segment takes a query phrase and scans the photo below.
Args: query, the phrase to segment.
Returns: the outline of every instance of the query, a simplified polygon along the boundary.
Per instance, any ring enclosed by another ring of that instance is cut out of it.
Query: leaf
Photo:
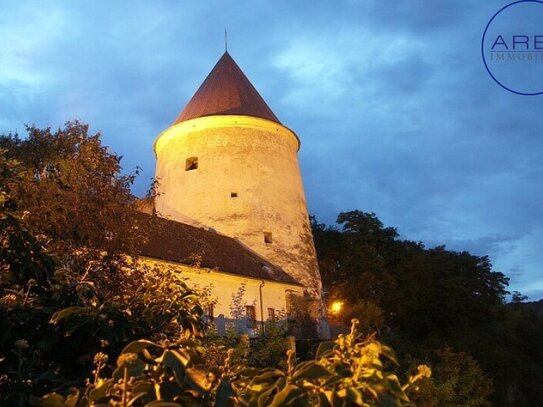
[[[340,375],[336,374],[335,374],[326,379],[326,380],[323,384],[323,386],[328,388],[329,387],[333,386],[344,380],[344,377]]]
[[[83,307],[76,306],[72,306],[64,309],[60,311],[55,312],[51,318],[50,321],[51,324],[56,324],[60,321],[66,318],[76,315],[84,315],[89,313],[89,310],[87,308]]]
[[[305,366],[301,369],[295,372],[293,379],[296,380],[302,379],[307,380],[313,380],[319,378],[325,378],[329,377],[333,375],[333,373],[323,366],[315,362],[311,362],[311,364]]]
[[[276,394],[270,406],[271,407],[283,407],[288,405],[297,401],[302,401],[301,399],[307,396],[306,392],[302,389],[295,385],[290,384],[286,386],[283,390]]]
[[[335,345],[335,343],[331,341],[326,341],[328,342],[321,342],[318,347],[316,354],[315,359],[319,359],[325,356],[328,352],[332,351]]]
[[[188,380],[192,387],[199,391],[200,393],[207,394],[211,386],[211,385],[207,380],[207,373],[199,369],[195,368],[186,368],[185,373],[186,371],[186,376]]]
[[[257,402],[257,406],[260,407],[264,407],[268,405],[269,405],[270,397],[272,393],[276,390],[276,386],[272,386],[261,393],[258,397]]]
[[[138,340],[130,343],[123,349],[121,353],[133,353],[137,354],[143,350],[147,348],[153,346],[151,347],[161,348],[161,346],[151,341],[147,340]]]
[[[136,403],[143,397],[147,396],[149,394],[146,392],[140,392],[138,393],[134,392],[130,400],[127,405],[129,407],[133,406]]]
[[[137,378],[143,376],[146,365],[140,360],[138,359],[131,363],[126,363],[116,368],[112,374],[112,378],[116,380],[123,378],[124,374],[124,369],[128,370],[127,371],[127,375]]]
[[[111,380],[108,380],[101,382],[94,388],[89,392],[89,401],[92,403],[90,404],[95,403],[105,398],[109,389],[111,388],[112,382]]]
[[[32,396],[30,398],[30,403],[32,406],[47,407],[66,407],[65,398],[57,393],[51,393],[46,395],[41,398],[37,398]]]
[[[401,407],[402,405],[401,401],[397,398],[387,393],[380,393],[378,399],[379,405],[383,407]]]
[[[352,387],[348,387],[346,390],[347,395],[352,402],[360,406],[364,404],[362,396],[362,393],[356,389]]]
[[[386,386],[389,392],[394,396],[401,400],[406,401],[404,402],[409,402],[409,399],[403,390],[399,381],[399,380],[395,374],[389,374],[386,378]]]
[[[216,407],[227,407],[231,404],[229,402],[231,397],[235,397],[235,393],[229,380],[222,380],[217,390],[216,399]]]
[[[329,392],[324,393],[326,394],[320,393],[318,394],[319,400],[319,406],[322,407],[331,407],[330,400],[329,402],[328,395],[325,393],[331,393]]]
[[[79,400],[80,392],[77,388],[72,387],[71,389],[70,387],[70,393],[66,398],[66,403],[65,403],[67,407],[76,407]]]
[[[251,384],[268,383],[274,383],[278,377],[283,377],[285,374],[281,371],[277,369],[272,369],[274,370],[264,372],[264,373],[256,376],[251,380]]]
[[[179,358],[180,354],[172,350],[166,350],[162,358],[162,362],[164,366],[172,370],[174,373],[175,378],[178,384],[182,387],[186,386],[185,377],[185,359],[180,357]]]
[[[245,376],[249,377],[256,376],[261,372],[259,369],[251,367],[248,367],[243,369],[237,373],[241,376]]]

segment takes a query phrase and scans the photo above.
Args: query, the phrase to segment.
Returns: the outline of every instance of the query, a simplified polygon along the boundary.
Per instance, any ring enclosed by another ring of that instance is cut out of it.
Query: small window
[[[186,159],[185,170],[185,171],[189,171],[196,170],[198,167],[198,158],[196,157],[191,157]]]
[[[270,244],[273,242],[272,235],[272,233],[270,232],[264,232],[264,242]]]
[[[246,308],[246,318],[247,328],[255,328],[256,324],[256,314],[255,307],[252,305],[248,305],[244,308]]]
[[[268,320],[274,321],[275,319],[275,309],[273,308],[269,308],[267,309],[268,313]]]
[[[236,192],[231,192],[231,196],[232,198],[236,198],[238,197],[238,193]]]

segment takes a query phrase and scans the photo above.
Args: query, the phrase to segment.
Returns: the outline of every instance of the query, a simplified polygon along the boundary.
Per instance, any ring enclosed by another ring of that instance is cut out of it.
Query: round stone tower
[[[305,286],[312,298],[321,298],[321,284],[297,156],[301,143],[293,131],[283,126],[229,54],[226,51],[174,123],[159,135],[155,143],[157,163],[158,194],[154,203],[159,216],[182,222],[203,225],[229,236],[237,238],[249,248],[283,269]]]

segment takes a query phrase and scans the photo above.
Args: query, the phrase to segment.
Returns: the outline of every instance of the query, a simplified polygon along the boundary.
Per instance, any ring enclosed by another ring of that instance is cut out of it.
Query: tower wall
[[[163,217],[183,222],[189,217],[226,235],[238,238],[244,244],[273,263],[279,265],[308,289],[313,296],[320,297],[321,284],[297,156],[299,141],[293,132],[280,124],[264,119],[246,116],[225,115],[196,118],[176,124],[160,134],[155,143],[155,152],[157,159],[156,175],[159,183],[155,205],[158,214]]]

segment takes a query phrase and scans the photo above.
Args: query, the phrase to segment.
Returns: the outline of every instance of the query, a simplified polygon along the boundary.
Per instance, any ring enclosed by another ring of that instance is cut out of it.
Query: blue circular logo
[[[503,88],[515,94],[531,96],[543,94],[543,1],[535,0],[523,0],[511,3],[500,9],[489,21],[482,36],[481,51],[484,64],[491,77]]]

